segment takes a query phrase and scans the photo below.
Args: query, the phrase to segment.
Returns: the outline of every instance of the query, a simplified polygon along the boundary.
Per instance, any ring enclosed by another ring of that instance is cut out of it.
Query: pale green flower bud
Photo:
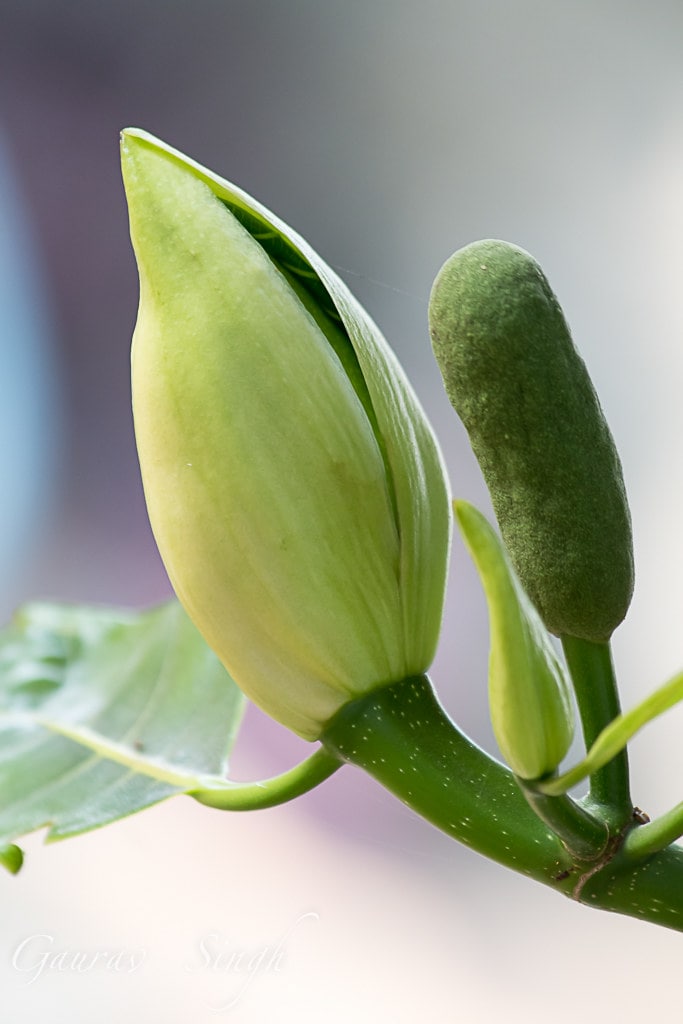
[[[434,655],[441,619],[449,539],[448,488],[436,442],[415,396],[381,334],[336,275],[304,241],[246,194],[143,132],[128,129],[122,136],[122,159],[132,238],[140,274],[140,304],[133,342],[132,373],[135,429],[148,512],[159,549],[180,602],[246,694],[275,718],[306,738],[315,739],[342,705],[380,686],[426,671]]]
[[[500,750],[513,771],[523,779],[537,779],[555,770],[567,753],[573,736],[573,720],[568,676],[552,645],[548,634],[538,614],[522,588],[503,544],[483,515],[465,501],[457,501],[455,505],[456,517],[467,546],[475,562],[486,594],[490,620],[489,699],[492,726]]]

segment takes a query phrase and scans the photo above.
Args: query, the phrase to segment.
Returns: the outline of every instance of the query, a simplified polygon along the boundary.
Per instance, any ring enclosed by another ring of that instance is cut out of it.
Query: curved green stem
[[[347,762],[363,768],[410,807],[452,837],[500,863],[552,885],[572,867],[573,860],[559,839],[530,808],[512,773],[476,746],[455,727],[439,704],[427,677],[415,677],[379,690],[344,707],[331,722],[322,738],[326,748]]]
[[[574,686],[581,719],[586,749],[590,749],[604,728],[620,714],[620,707],[609,643],[597,643],[567,636],[560,638]],[[590,775],[590,803],[600,807],[614,829],[619,830],[630,818],[633,810],[630,793],[627,752],[623,749],[611,760]]]
[[[538,791],[518,777],[517,781],[529,804],[535,812],[562,841],[564,845],[576,860],[597,861],[607,848],[610,837],[607,825],[587,810],[577,804],[569,797],[565,795],[550,797]]]
[[[645,725],[680,702],[683,697],[683,674],[679,673],[673,678],[630,710],[621,714],[603,729],[583,760],[572,768],[561,775],[547,779],[534,781],[534,787],[538,792],[553,796],[565,793],[575,785],[613,759],[626,745],[631,738]],[[678,835],[683,834],[683,829]]]
[[[209,806],[227,810],[248,810],[265,808],[286,802],[314,788],[341,767],[341,762],[323,748],[318,748],[314,754],[292,769],[280,775],[254,783],[236,782],[216,776],[202,776],[181,771],[162,760],[149,757],[141,758],[127,745],[103,736],[86,726],[73,726],[48,720],[36,719],[41,725],[94,751],[101,757],[135,770],[140,765],[142,773],[167,784]]]
[[[346,706],[334,717],[323,737],[323,745],[337,757],[368,772],[407,805],[450,836],[506,866],[534,878],[572,898],[597,908],[607,909],[683,931],[683,849],[674,845],[637,864],[628,857],[629,835],[614,833],[605,847],[593,848],[593,860],[580,859],[570,853],[552,830],[531,809],[511,772],[487,755],[458,730],[440,706],[426,677],[415,677],[377,691]],[[624,833],[634,824],[629,816]]]
[[[309,791],[327,779],[342,766],[342,760],[321,746],[314,754],[292,769],[282,774],[254,783],[245,783],[226,780],[220,784],[212,782],[210,787],[192,790],[188,794],[204,805],[223,810],[240,811],[263,809],[287,802]]]
[[[624,857],[628,860],[642,860],[663,849],[673,843],[683,835],[683,801],[651,822],[631,831],[625,839],[623,850]]]

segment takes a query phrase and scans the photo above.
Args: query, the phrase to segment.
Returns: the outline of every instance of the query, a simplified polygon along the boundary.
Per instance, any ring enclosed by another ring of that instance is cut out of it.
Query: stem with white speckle
[[[635,864],[622,844],[622,836],[614,836],[605,851],[596,846],[593,860],[573,856],[560,839],[531,809],[512,773],[471,742],[446,715],[426,677],[419,676],[380,689],[345,706],[330,723],[323,737],[323,746],[344,761],[362,768],[419,814],[450,836],[480,853],[584,903],[683,931],[683,847],[673,846]],[[624,831],[626,835],[638,828],[635,823]]]
[[[512,773],[480,749],[457,728],[439,704],[428,679],[423,675],[383,688],[345,706],[332,721],[322,738],[325,747],[347,762],[363,768],[410,807],[452,837],[495,860],[549,884],[572,865],[572,859],[558,838],[529,807]]]

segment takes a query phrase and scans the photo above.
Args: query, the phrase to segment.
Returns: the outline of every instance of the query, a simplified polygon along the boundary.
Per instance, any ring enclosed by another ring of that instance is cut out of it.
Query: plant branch
[[[635,861],[642,860],[663,849],[673,843],[683,835],[683,801],[651,822],[631,831],[624,842],[623,852],[625,859]]]
[[[251,783],[234,781],[217,776],[183,772],[158,757],[136,755],[134,748],[106,737],[85,726],[76,726],[39,719],[44,727],[87,748],[100,757],[125,766],[131,770],[166,783],[191,796],[201,803],[219,809],[237,811],[263,809],[289,801],[316,787],[341,767],[342,761],[323,748],[318,748],[312,755],[290,770],[277,776]]]
[[[604,854],[609,842],[610,834],[606,824],[566,795],[548,796],[536,790],[522,779],[516,779],[528,803],[541,820],[560,838],[563,844],[575,859],[590,861],[597,860]]]
[[[586,757],[572,768],[560,775],[534,781],[534,787],[537,792],[555,796],[567,792],[575,785],[608,763],[620,752],[639,730],[654,719],[680,702],[683,697],[683,674],[679,673],[673,678],[634,707],[615,718],[604,728],[588,751]],[[683,829],[677,835],[683,834]]]
[[[565,655],[574,686],[582,724],[585,746],[589,750],[605,727],[621,713],[609,643],[597,643],[573,637],[566,636],[561,638]],[[620,831],[631,816],[633,809],[630,794],[627,752],[623,748],[612,760],[592,773],[590,779],[590,803],[602,807],[602,812],[614,831]]]
[[[511,772],[479,748],[454,725],[439,704],[427,677],[421,676],[389,686],[345,706],[332,721],[322,738],[325,747],[346,761],[364,769],[419,814],[453,838],[503,864],[549,884],[572,866],[572,858],[556,835],[545,825],[529,806]]]
[[[426,677],[416,677],[384,688],[347,705],[333,719],[323,737],[324,747],[343,760],[365,770],[416,812],[452,837],[482,854],[590,906],[610,910],[683,931],[683,849],[673,845],[636,865],[628,857],[622,833],[614,834],[596,860],[581,860],[572,856],[560,840],[529,806],[511,772],[477,747],[457,729],[440,706]],[[622,831],[627,832],[633,826],[631,816]]]

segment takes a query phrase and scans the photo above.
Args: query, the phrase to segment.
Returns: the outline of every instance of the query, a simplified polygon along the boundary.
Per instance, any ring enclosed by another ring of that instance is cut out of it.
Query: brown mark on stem
[[[596,862],[592,863],[579,877],[569,896],[580,903],[583,890],[588,881],[596,874],[605,868],[616,855],[629,831],[635,826],[649,822],[649,816],[638,807],[634,807],[631,819],[626,824],[621,831],[612,837]]]

